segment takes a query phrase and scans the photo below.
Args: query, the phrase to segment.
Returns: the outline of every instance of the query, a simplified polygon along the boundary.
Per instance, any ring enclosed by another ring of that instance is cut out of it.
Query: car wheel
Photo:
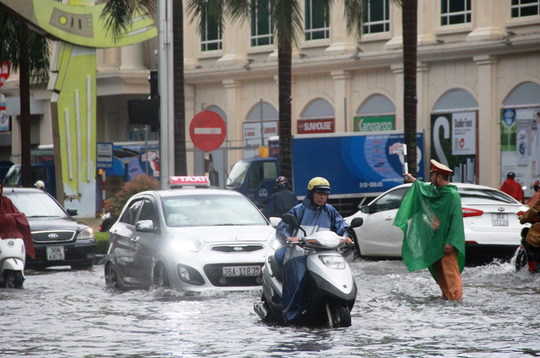
[[[154,285],[158,286],[159,287],[169,287],[169,281],[167,272],[165,267],[162,263],[158,263],[155,269],[154,278]]]
[[[108,262],[105,266],[105,282],[107,287],[119,288],[123,288],[123,286],[118,279],[116,271],[114,266],[115,265],[110,262]]]
[[[6,271],[5,275],[4,276],[4,284],[6,288],[23,288],[24,277],[23,276],[22,272],[18,271]]]
[[[331,305],[327,304],[327,309],[329,324],[329,326],[334,328],[341,327],[347,327],[351,326],[351,318],[350,311],[347,307],[341,306]]]
[[[362,256],[360,248],[358,241],[358,240],[355,233],[353,232],[349,235],[351,235],[351,240],[352,238],[355,254],[355,258],[358,258]]]

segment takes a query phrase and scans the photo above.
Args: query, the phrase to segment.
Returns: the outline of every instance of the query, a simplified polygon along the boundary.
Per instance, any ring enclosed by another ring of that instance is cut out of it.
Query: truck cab
[[[53,163],[45,162],[40,163],[31,163],[31,175],[33,184],[38,180],[42,180],[45,185],[44,189],[56,198],[56,185],[54,167]],[[3,187],[21,187],[21,164],[13,164],[8,171],[6,175],[3,180]]]
[[[276,188],[275,180],[279,174],[279,168],[278,159],[273,157],[254,157],[254,158],[239,160],[233,167],[226,183],[226,189],[235,190],[245,195],[251,200],[260,208],[264,207],[266,201],[274,192]]]

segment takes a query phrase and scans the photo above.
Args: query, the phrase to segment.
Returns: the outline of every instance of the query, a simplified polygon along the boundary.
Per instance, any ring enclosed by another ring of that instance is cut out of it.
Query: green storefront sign
[[[354,132],[371,132],[390,131],[395,129],[395,120],[393,115],[386,116],[368,116],[354,117]]]

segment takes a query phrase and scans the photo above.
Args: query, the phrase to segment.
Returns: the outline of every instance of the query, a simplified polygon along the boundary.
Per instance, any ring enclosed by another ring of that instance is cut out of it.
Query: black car
[[[27,256],[25,268],[41,269],[51,266],[62,266],[69,265],[73,268],[84,268],[92,266],[94,258],[96,245],[93,230],[89,226],[74,219],[70,215],[76,215],[76,210],[66,212],[58,202],[49,194],[43,190],[32,188],[14,188],[4,187],[3,194],[11,200],[18,210],[26,215],[30,226],[35,250],[35,260]]]

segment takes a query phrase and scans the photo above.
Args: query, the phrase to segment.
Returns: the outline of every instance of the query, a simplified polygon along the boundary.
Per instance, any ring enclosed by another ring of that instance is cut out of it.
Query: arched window
[[[357,112],[357,114],[354,118],[353,131],[358,132],[365,132],[384,131],[395,130],[395,106],[386,96],[379,94],[374,94],[367,99]]]
[[[297,134],[323,133],[330,133],[335,132],[335,112],[333,106],[326,100],[319,98],[309,103],[301,115],[297,125]]]
[[[451,89],[442,95],[433,107],[431,118],[431,158],[436,160],[448,166],[454,172],[451,178],[453,182],[477,183],[477,167],[478,103],[474,97],[468,92],[462,89]]]
[[[243,125],[244,154],[244,158],[251,158],[258,155],[258,146],[268,146],[268,140],[270,137],[278,135],[278,124],[279,114],[277,110],[270,104],[261,100],[261,101],[250,110]]]
[[[532,82],[526,82],[515,88],[505,99],[501,113],[501,183],[505,180],[506,175],[509,171],[513,171],[516,175],[515,180],[529,187],[525,192],[526,197],[531,196],[535,192],[528,184],[532,183],[540,177],[540,85]]]

